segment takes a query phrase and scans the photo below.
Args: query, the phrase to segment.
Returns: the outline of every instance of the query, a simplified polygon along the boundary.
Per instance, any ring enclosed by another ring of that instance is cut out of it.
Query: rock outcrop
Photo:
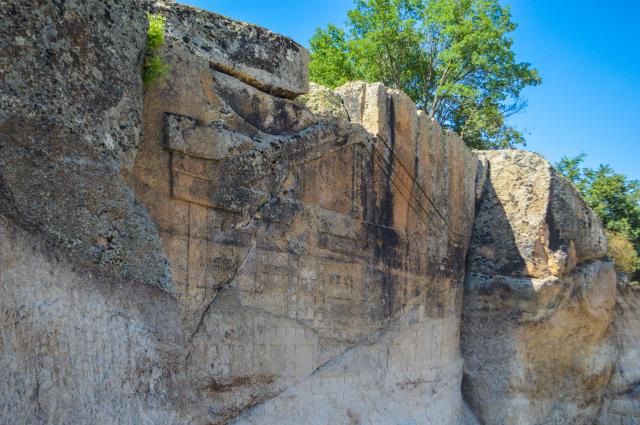
[[[608,387],[597,423],[599,425],[632,425],[640,422],[640,289],[629,286],[624,278],[619,280],[618,292],[614,324],[616,341],[619,352],[612,378]]]
[[[233,20],[221,15],[172,2],[145,0],[149,11],[162,14],[167,20],[167,35],[194,55],[202,58],[210,68],[233,76],[267,93],[281,97],[292,98],[308,92],[309,86],[307,66],[309,61],[308,51],[290,39],[261,27]]]
[[[569,182],[558,174],[547,160],[536,154],[520,151],[498,151],[478,152],[482,171],[478,186],[479,199],[478,213],[474,227],[474,242],[468,254],[469,272],[490,275],[504,275],[518,277],[542,277],[553,276],[560,277],[569,273],[580,263],[603,258],[607,253],[605,236],[599,220],[593,211],[589,209]]]
[[[465,362],[462,391],[482,423],[519,424],[593,424],[598,415],[604,392],[612,374],[616,356],[616,347],[611,328],[616,289],[616,277],[612,265],[603,258],[606,254],[606,240],[599,221],[567,181],[559,176],[547,161],[535,154],[520,151],[480,152],[481,173],[477,214],[467,260],[461,346]]]
[[[142,128],[142,85],[140,75],[147,23],[144,10],[137,3],[129,1],[91,1],[70,4],[47,1],[3,1],[0,8],[0,72],[2,76],[0,95],[0,212],[41,235],[45,239],[65,248],[79,263],[107,274],[145,282],[172,291],[170,271],[153,223],[122,178],[122,174],[133,165]]]
[[[380,117],[379,128],[370,128],[326,115],[322,102],[311,102],[317,116],[297,103],[264,93],[257,87],[211,68],[209,59],[192,53],[171,31],[167,40],[166,59],[172,75],[145,95],[144,138],[129,182],[158,225],[172,268],[177,295],[184,310],[186,376],[195,407],[186,412],[195,423],[316,424],[357,422],[386,424],[390,419],[455,423],[462,407],[459,391],[461,360],[457,348],[464,259],[474,215],[475,157],[455,135],[446,134],[405,96],[376,84],[365,108]],[[341,98],[333,93],[329,97],[338,106]],[[344,95],[350,104],[360,100]]]
[[[471,424],[593,423],[630,424],[637,413],[637,349],[635,292],[616,291],[615,274],[605,257],[606,243],[599,220],[540,156],[518,151],[475,153],[416,107],[405,94],[377,83],[351,82],[333,91],[307,82],[308,53],[301,46],[268,30],[167,1],[33,2],[1,1],[0,189],[0,423],[57,424]],[[166,16],[166,44],[161,51],[169,73],[143,93],[140,79],[147,11]]]

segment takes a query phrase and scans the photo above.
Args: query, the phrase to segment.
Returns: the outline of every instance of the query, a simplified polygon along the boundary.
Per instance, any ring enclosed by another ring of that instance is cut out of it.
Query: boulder
[[[519,151],[478,152],[481,159],[476,218],[467,259],[461,334],[461,348],[465,362],[462,389],[463,395],[481,423],[520,424],[592,424],[596,420],[616,357],[616,346],[611,330],[616,294],[615,273],[611,263],[605,260],[606,242],[600,222],[571,186],[540,155]]]
[[[481,179],[479,210],[474,227],[473,242],[468,255],[470,270],[475,273],[494,274],[522,277],[562,276],[572,271],[578,264],[588,260],[601,258],[606,255],[606,240],[600,220],[585,203],[569,182],[556,172],[548,161],[534,153],[514,150],[478,152],[486,176]]]

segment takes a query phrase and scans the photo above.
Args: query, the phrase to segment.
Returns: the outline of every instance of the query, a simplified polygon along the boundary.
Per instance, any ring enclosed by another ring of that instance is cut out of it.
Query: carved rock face
[[[124,0],[100,2],[5,2],[0,9],[3,84],[0,99],[0,418],[10,423],[81,424],[96,422],[125,424],[473,424],[476,418],[491,424],[591,423],[602,405],[601,423],[622,423],[634,415],[636,375],[631,364],[638,351],[632,342],[635,307],[622,301],[617,320],[621,354],[605,404],[600,403],[616,357],[611,328],[616,287],[599,221],[541,157],[517,151],[473,153],[456,135],[445,131],[402,93],[377,83],[351,82],[333,91],[315,86],[301,104],[293,98],[307,92],[307,52],[294,42],[261,28],[170,2]],[[162,52],[170,73],[142,96],[140,72],[147,10],[167,17],[167,42]]]
[[[406,96],[377,85],[367,108],[382,117],[385,137],[371,135],[364,127],[341,119],[316,116],[297,104],[265,94],[250,85],[210,69],[207,62],[171,41],[167,56],[172,72],[166,83],[149,92],[145,100],[145,139],[129,182],[159,226],[184,314],[187,385],[197,395],[190,413],[196,421],[220,423],[324,423],[328,420],[384,423],[395,417],[455,424],[462,408],[458,389],[461,364],[457,344],[463,262],[471,230],[475,192],[476,157],[456,138],[443,132],[415,108]]]

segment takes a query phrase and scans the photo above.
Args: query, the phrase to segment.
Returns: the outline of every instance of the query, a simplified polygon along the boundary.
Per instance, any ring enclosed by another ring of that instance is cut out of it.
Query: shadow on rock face
[[[467,257],[467,274],[465,280],[461,335],[461,348],[465,362],[462,388],[463,396],[481,423],[536,424],[593,423],[598,414],[604,391],[611,377],[616,351],[610,330],[615,299],[615,274],[610,263],[602,259],[601,228],[591,211],[585,212],[583,203],[572,189],[536,156],[525,152],[488,153],[485,158],[485,172],[471,244]],[[539,173],[531,175],[532,164]],[[568,224],[558,229],[559,222]],[[547,188],[540,193],[539,185]]]

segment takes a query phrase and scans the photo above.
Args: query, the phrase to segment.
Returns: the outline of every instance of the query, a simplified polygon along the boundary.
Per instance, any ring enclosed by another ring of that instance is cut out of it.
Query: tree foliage
[[[443,126],[460,134],[467,144],[475,148],[494,148],[507,147],[525,142],[522,133],[507,123],[507,118],[527,105],[520,95],[523,88],[541,83],[537,71],[528,64],[516,61],[509,34],[515,29],[508,7],[502,7],[497,0],[355,0],[355,8],[349,12],[345,30],[333,25],[318,29],[310,41],[311,53],[310,76],[313,81],[333,88],[349,80],[381,81],[388,86],[404,90],[418,106],[440,122]]]
[[[635,249],[636,253],[640,253],[640,182],[627,179],[625,175],[617,173],[608,165],[600,165],[597,169],[582,167],[585,158],[584,154],[573,158],[563,157],[556,165],[557,170],[567,178],[579,191],[587,203],[600,217],[606,229],[617,235],[615,243],[619,252],[623,251],[623,243],[619,241],[621,236],[630,242],[630,246]],[[633,260],[625,260],[626,265]],[[636,263],[636,271],[640,265]]]

